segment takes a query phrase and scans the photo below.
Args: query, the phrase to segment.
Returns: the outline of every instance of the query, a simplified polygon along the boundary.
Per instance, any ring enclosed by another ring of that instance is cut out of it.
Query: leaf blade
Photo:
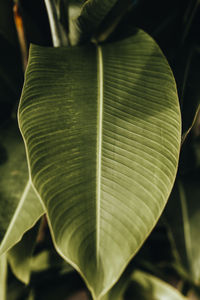
[[[33,46],[31,52],[31,57],[19,111],[19,122],[27,147],[32,180],[47,208],[49,222],[55,245],[59,253],[81,273],[95,297],[100,297],[114,284],[131,258],[138,250],[154,226],[166,202],[173,184],[177,168],[180,144],[180,114],[175,83],[170,69],[160,50],[153,40],[141,30],[136,35],[125,40],[112,44],[106,44],[97,49],[93,47],[82,47],[49,49]],[[112,270],[106,271],[111,262]],[[36,79],[37,87],[33,83]],[[119,244],[120,239],[124,247]],[[98,67],[102,64],[103,68]]]

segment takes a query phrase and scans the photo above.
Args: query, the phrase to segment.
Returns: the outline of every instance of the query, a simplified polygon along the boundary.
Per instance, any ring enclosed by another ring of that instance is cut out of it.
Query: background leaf
[[[24,144],[17,127],[14,121],[13,121],[1,128],[0,143],[0,153],[1,157],[0,168],[0,172],[2,175],[0,181],[0,204],[3,208],[0,212],[0,254],[1,254],[9,249],[20,240],[25,231],[32,227],[39,218],[44,212],[42,205],[31,186],[28,177],[28,171]]]
[[[85,279],[94,297],[100,297],[115,283],[131,258],[138,250],[156,223],[165,205],[175,178],[178,160],[180,143],[180,114],[175,83],[170,68],[156,43],[145,32],[139,31],[133,37],[111,44],[105,44],[98,47],[52,48],[32,47],[25,85],[19,110],[19,118],[20,126],[26,142],[32,180],[47,209],[49,222],[55,244],[59,253],[79,271]]]
[[[189,298],[184,297],[179,291],[170,285],[156,277],[144,272],[136,270],[133,274],[131,280],[132,278],[132,280],[124,295],[124,300],[132,299],[145,300],[157,300],[155,299],[164,300],[185,300]]]
[[[171,285],[155,276],[146,272],[136,269],[136,270],[126,274],[126,271],[124,274],[114,287],[110,290],[108,294],[104,296],[102,300],[172,300],[170,299],[177,300],[184,300],[188,299],[181,294],[178,290]]]
[[[81,39],[82,42],[86,40],[90,39],[104,19],[109,12],[117,2],[117,0],[105,0],[101,1],[93,0],[87,0],[83,6],[77,21],[77,31],[78,37],[76,37],[76,41],[77,40]]]
[[[24,234],[22,240],[18,243],[9,251],[7,255],[8,257],[8,261],[11,267],[12,271],[18,279],[22,281],[23,283],[27,284],[29,283],[32,267],[31,265],[33,252],[35,248],[36,244],[36,241],[38,233],[38,226],[34,226],[34,227]]]

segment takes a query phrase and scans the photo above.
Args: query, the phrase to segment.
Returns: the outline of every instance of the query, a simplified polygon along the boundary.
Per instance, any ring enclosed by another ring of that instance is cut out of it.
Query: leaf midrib
[[[102,50],[101,46],[97,46],[97,69],[98,91],[98,100],[97,121],[97,157],[96,174],[96,178],[97,182],[96,187],[96,250],[97,268],[99,264],[99,259],[100,237],[100,211],[101,189],[101,172],[102,150],[102,138],[103,116],[103,65],[103,61]]]

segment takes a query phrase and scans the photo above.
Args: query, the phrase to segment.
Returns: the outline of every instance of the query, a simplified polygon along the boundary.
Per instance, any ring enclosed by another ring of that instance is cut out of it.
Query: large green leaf
[[[195,172],[192,174],[190,174],[179,179],[171,196],[169,202],[165,211],[165,215],[170,231],[172,234],[173,241],[177,251],[178,256],[177,257],[180,263],[185,269],[189,279],[190,280],[199,285],[200,281],[200,238],[199,234],[200,222],[200,211],[199,196],[200,192],[199,181],[199,174]]]
[[[156,223],[164,207],[172,187],[176,173],[180,146],[180,114],[175,83],[173,76],[166,60],[157,45],[147,34],[139,30],[134,36],[116,43],[99,46],[64,48],[47,48],[32,46],[19,112],[19,121],[26,145],[32,180],[47,209],[49,222],[55,244],[59,253],[79,271],[85,279],[94,297],[100,297],[115,283],[129,261],[138,250]]]
[[[1,176],[0,181],[0,208],[1,206],[0,215],[0,255],[8,250],[21,239],[25,231],[32,227],[39,218],[44,212],[42,205],[31,186],[31,184],[28,178],[28,170],[24,145],[18,129],[15,123],[12,122],[0,130],[0,155],[1,159],[0,164],[0,172]]]

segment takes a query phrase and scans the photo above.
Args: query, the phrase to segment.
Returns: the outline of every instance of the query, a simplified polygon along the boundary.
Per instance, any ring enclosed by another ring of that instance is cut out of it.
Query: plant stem
[[[67,46],[68,44],[68,40],[65,32],[59,20],[56,7],[54,0],[44,0],[45,2],[46,7],[49,20],[50,27],[52,36],[53,45],[54,47]]]
[[[4,255],[1,255],[0,260],[0,299],[5,300],[6,300],[6,290],[7,274],[7,259],[6,254],[2,254]]]

